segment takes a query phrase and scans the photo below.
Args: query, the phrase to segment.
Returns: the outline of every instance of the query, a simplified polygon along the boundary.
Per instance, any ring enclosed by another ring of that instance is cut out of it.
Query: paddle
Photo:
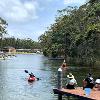
[[[24,70],[26,74],[27,72],[30,76],[30,73],[27,71],[29,70]],[[39,80],[41,79],[36,77],[37,80]]]

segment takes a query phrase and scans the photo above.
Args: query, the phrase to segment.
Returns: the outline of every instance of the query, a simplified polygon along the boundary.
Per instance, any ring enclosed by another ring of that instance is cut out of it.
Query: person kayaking
[[[69,89],[75,89],[75,88],[77,84],[77,83],[76,79],[75,79],[73,74],[71,73],[70,72],[68,76],[67,74],[68,81],[66,85],[66,88]]]
[[[34,74],[32,72],[28,75],[30,75],[28,79],[29,83],[30,82],[37,80]]]
[[[31,82],[35,81],[36,79],[37,81],[41,79],[39,78],[37,78],[32,72],[30,73],[29,74],[28,70],[24,70],[26,74],[27,72],[29,75],[28,81]]]
[[[35,76],[32,72],[28,75],[30,75],[30,77],[35,77]]]

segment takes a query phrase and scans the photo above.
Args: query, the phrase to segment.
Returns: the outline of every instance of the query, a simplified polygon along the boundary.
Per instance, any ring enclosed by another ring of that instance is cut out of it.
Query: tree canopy
[[[5,34],[7,34],[7,29],[6,31],[7,25],[8,25],[6,21],[0,17],[0,37],[1,37]]]
[[[0,38],[0,47],[2,43],[2,48],[10,46],[15,48],[18,49],[40,49],[40,46],[38,42],[36,42],[29,38],[25,39],[21,39],[17,38],[17,39],[15,37],[11,37],[7,38],[3,38],[2,41]]]
[[[7,38],[3,35],[8,34],[7,32],[7,28],[8,24],[4,19],[0,17],[0,48],[2,51],[3,47],[10,46],[15,47],[17,49],[31,49],[35,48],[36,49],[40,49],[40,46],[38,42],[36,42],[29,38],[25,39],[21,39],[17,38],[17,39],[14,37],[7,37]]]
[[[99,59],[100,59],[100,22],[100,2],[97,0],[97,2],[92,0],[88,0],[90,1],[83,5],[78,8],[79,7],[72,7],[70,6],[64,9],[60,10],[58,10],[58,15],[55,20],[55,24],[54,22],[45,32],[45,33],[40,36],[39,39],[40,43],[41,43],[44,54],[44,55],[49,56],[56,57],[63,56],[66,60],[70,62],[71,61],[76,61],[74,62],[85,64],[83,63],[88,63],[88,64],[92,62],[94,63]]]

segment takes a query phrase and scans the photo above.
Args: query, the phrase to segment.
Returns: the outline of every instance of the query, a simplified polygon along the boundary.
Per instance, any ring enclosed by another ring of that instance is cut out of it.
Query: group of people
[[[85,79],[83,81],[83,90],[87,89],[87,88],[91,90],[92,89],[95,87],[96,88],[99,90],[100,90],[100,77],[99,77],[94,81],[93,77],[92,76],[90,72]],[[71,73],[68,74],[70,75],[67,75],[68,80],[66,86],[67,89],[75,89],[77,85],[77,82],[73,74]]]
[[[100,77],[98,77],[95,81],[93,78],[91,73],[89,73],[85,79],[83,81],[83,90],[90,89],[90,90],[94,88],[94,87],[98,89],[96,90],[100,90]],[[77,82],[73,74],[71,73],[70,72],[67,76],[67,81],[66,88],[69,89],[75,89],[77,86]],[[68,67],[65,60],[64,60],[61,66],[61,68],[62,70],[66,68],[67,67],[68,69]]]

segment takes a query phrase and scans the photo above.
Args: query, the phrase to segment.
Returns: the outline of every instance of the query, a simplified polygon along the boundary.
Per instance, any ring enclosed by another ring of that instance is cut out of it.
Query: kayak
[[[32,82],[36,80],[36,78],[34,77],[29,77],[28,80],[28,82]]]

